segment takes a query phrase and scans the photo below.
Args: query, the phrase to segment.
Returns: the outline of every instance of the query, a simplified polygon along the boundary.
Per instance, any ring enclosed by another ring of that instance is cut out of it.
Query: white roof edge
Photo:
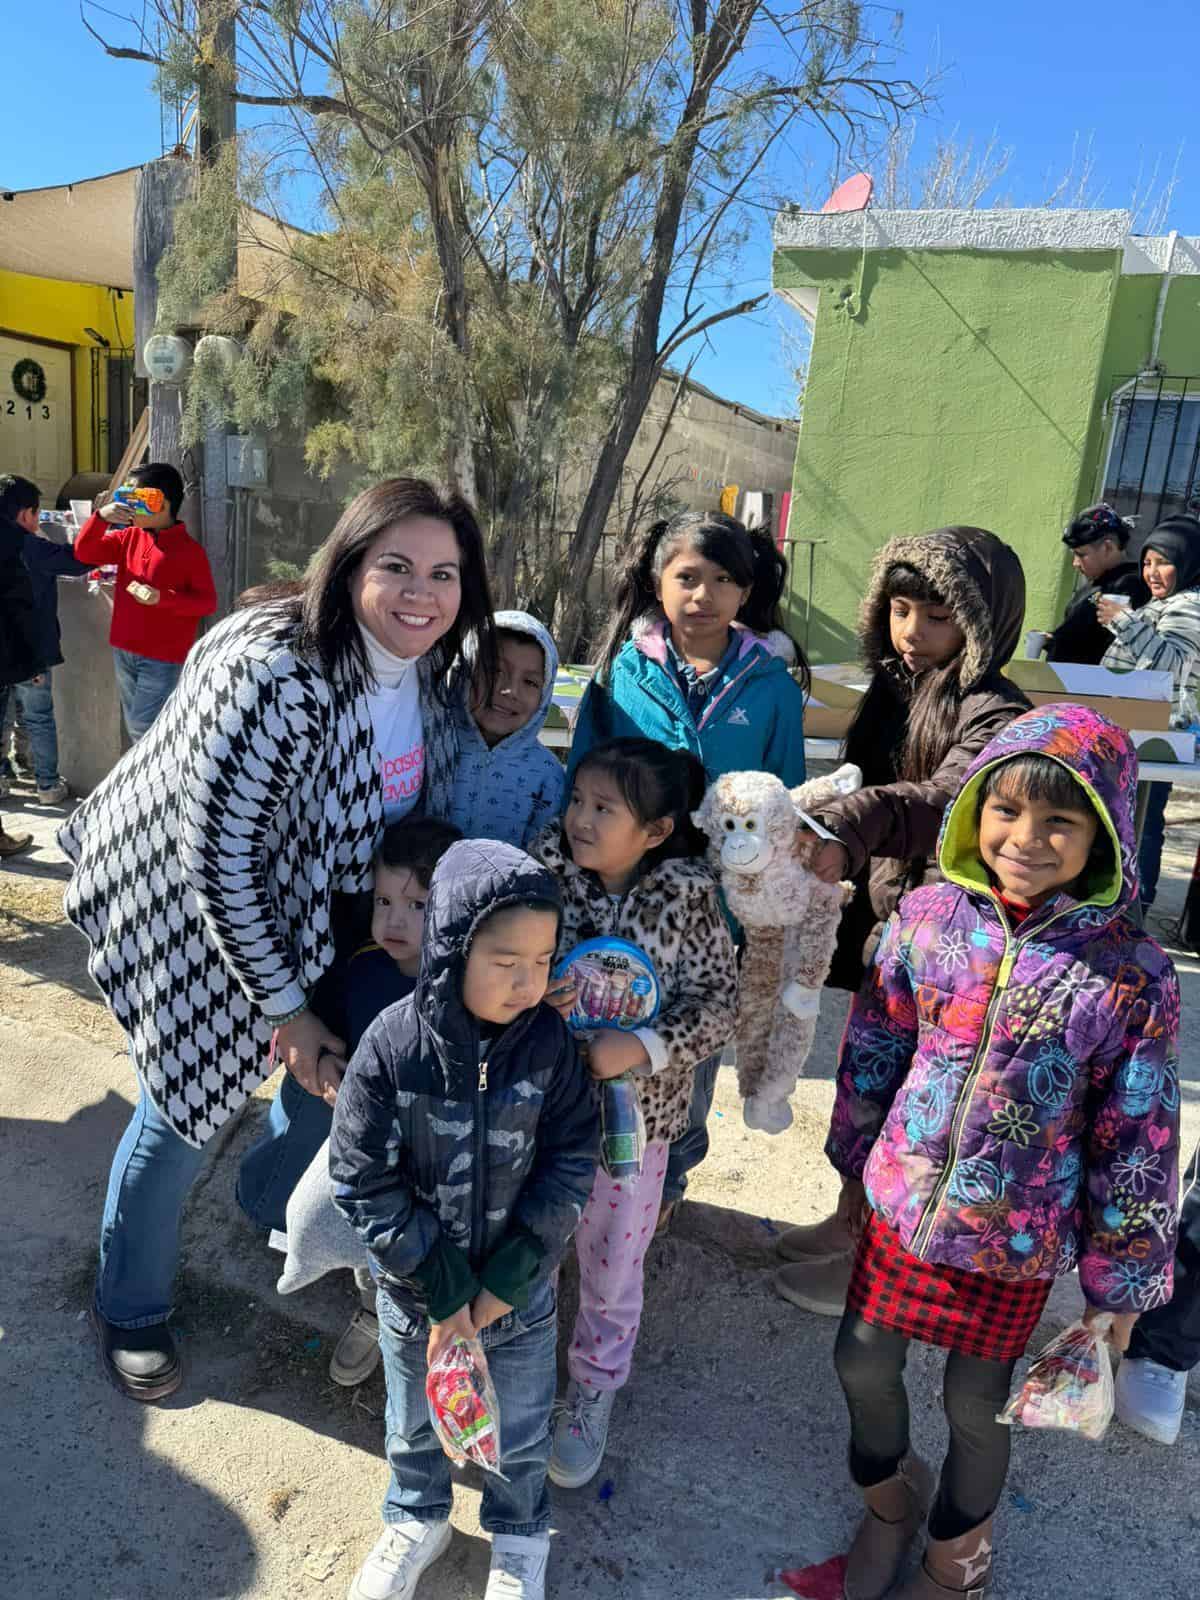
[[[1054,250],[1109,251],[1125,248],[1133,218],[1127,210],[1075,210],[1055,208],[1005,208],[950,210],[868,210],[861,212],[828,213],[778,212],[772,225],[775,248],[796,250],[871,249],[1018,251]]]
[[[1171,235],[1149,236],[1131,235],[1125,244],[1122,267],[1122,275],[1160,275],[1169,268],[1174,276],[1200,276],[1200,236],[1176,235],[1173,249]]]

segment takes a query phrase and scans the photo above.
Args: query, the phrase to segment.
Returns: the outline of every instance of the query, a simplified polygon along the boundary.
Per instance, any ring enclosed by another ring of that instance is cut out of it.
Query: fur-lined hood
[[[1025,611],[1025,578],[1018,555],[1009,546],[987,530],[968,526],[949,526],[921,536],[899,536],[878,551],[860,617],[859,635],[863,661],[872,671],[897,662],[890,640],[885,583],[890,568],[903,563],[919,571],[944,599],[966,637],[959,684],[965,693],[1005,666],[1016,650]]]

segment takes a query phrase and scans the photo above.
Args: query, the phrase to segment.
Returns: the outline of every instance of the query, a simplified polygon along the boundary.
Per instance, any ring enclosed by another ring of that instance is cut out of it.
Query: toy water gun
[[[126,484],[119,487],[113,494],[113,502],[123,506],[136,516],[155,516],[162,512],[166,503],[164,492],[156,487],[146,487]]]

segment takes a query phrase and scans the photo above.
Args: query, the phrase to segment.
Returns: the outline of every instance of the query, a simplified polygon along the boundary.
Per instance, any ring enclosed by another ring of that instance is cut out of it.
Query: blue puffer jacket
[[[669,662],[665,620],[643,620],[615,659],[607,687],[593,681],[583,697],[572,745],[570,771],[594,745],[612,737],[645,736],[675,749],[687,749],[701,760],[710,783],[729,771],[767,771],[792,788],[806,779],[803,725],[803,693],[789,673],[773,634],[767,640],[742,628],[740,649],[718,679],[699,718],[694,718]]]
[[[561,761],[538,741],[551,703],[558,667],[558,651],[550,634],[538,620],[521,611],[502,611],[495,614],[496,627],[524,634],[539,647],[543,660],[543,683],[540,703],[528,722],[489,749],[469,710],[470,681],[461,684],[455,695],[453,709],[457,759],[447,818],[469,838],[493,838],[521,847],[529,843],[561,810],[565,777]]]
[[[330,1144],[330,1170],[336,1203],[364,1242],[379,1280],[399,1305],[442,1321],[486,1287],[508,1303],[523,1308],[533,1285],[550,1274],[574,1231],[593,1183],[598,1144],[598,1117],[593,1089],[565,1024],[545,1003],[519,1016],[482,1049],[479,1021],[462,1004],[462,982],[471,939],[482,918],[506,906],[532,900],[561,903],[554,875],[513,847],[490,841],[463,841],[450,848],[435,870],[425,916],[421,966],[414,995],[380,1014],[355,1052],[337,1098]]]

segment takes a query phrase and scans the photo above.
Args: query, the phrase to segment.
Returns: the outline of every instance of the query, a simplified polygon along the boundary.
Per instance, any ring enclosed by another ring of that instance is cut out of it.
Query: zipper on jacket
[[[481,1264],[484,1238],[486,1171],[486,1122],[485,1117],[487,1101],[488,1061],[486,1057],[480,1062],[476,1092],[475,1145],[472,1234],[470,1255],[473,1268]]]
[[[1006,915],[998,902],[995,902],[1005,937],[1005,947],[997,971],[996,983],[985,1015],[983,1031],[964,1082],[952,1123],[946,1161],[942,1176],[931,1195],[921,1219],[912,1237],[912,1253],[923,1257],[954,1172],[958,1149],[974,1089],[984,1066],[994,1031],[998,1012],[1021,949],[1030,937],[1042,934],[1067,911],[1060,912],[1018,939],[1012,936]]]

